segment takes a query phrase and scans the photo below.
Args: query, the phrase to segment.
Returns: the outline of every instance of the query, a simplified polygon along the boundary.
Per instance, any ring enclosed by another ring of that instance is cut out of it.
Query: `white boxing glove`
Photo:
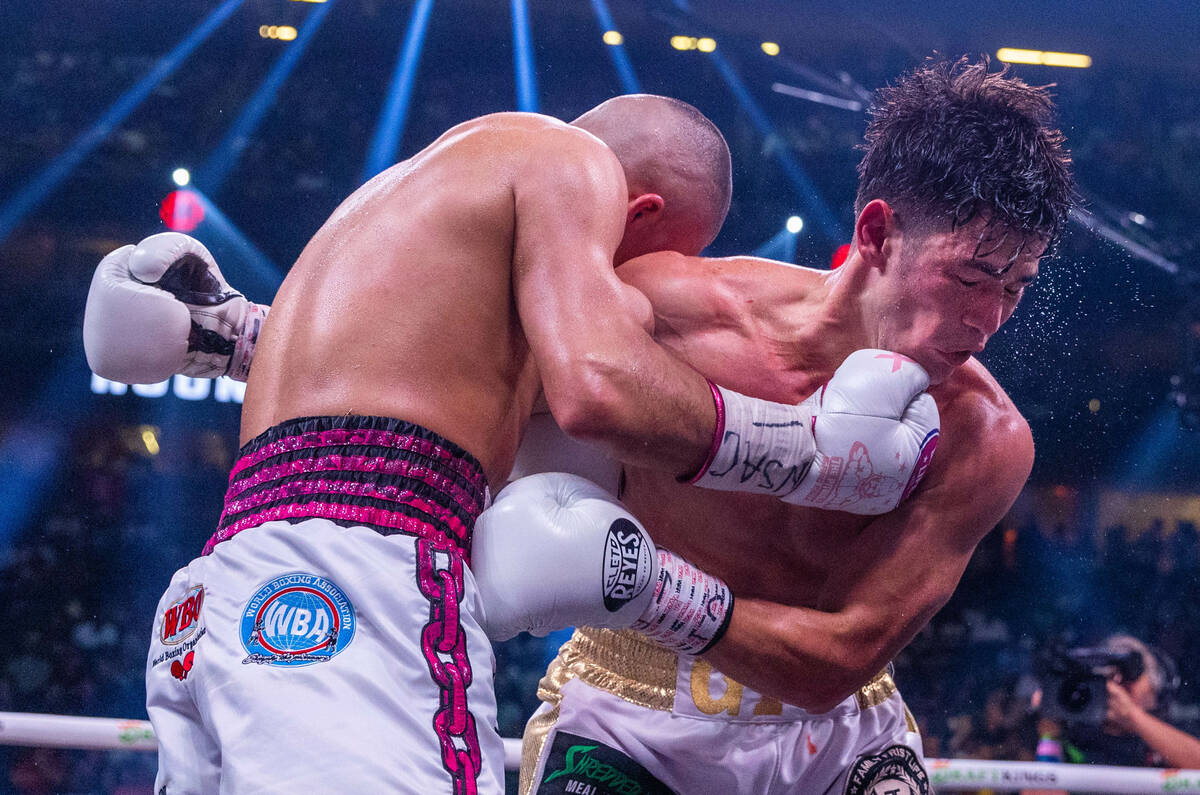
[[[714,385],[713,390],[718,403],[718,439],[709,463],[691,482],[702,487],[771,494],[793,504],[872,516],[890,511],[912,492],[926,472],[937,445],[940,419],[935,401],[926,393],[928,374],[913,359],[878,349],[863,349],[849,355],[826,385],[799,405],[790,406],[754,399]]]
[[[223,375],[245,382],[255,349],[269,307],[251,303],[228,285],[208,250],[198,241],[182,233],[166,232],[146,238],[136,246],[123,246],[102,259],[94,275],[89,292],[84,319],[84,345],[89,367],[101,377],[126,383],[156,383],[177,374],[211,379]]]
[[[732,614],[733,596],[726,584],[665,550],[657,550],[643,527],[615,498],[585,478],[561,473],[546,473],[519,479],[501,491],[476,522],[470,563],[483,607],[483,624],[491,640],[506,640],[525,630],[539,635],[576,625],[609,628],[633,628],[664,647],[686,654],[699,654],[720,639]]]
[[[793,504],[871,515],[889,512],[912,493],[929,467],[939,439],[940,419],[935,400],[924,391],[930,383],[926,371],[912,359],[886,351],[867,349],[850,354],[826,385],[803,403],[812,410],[816,452],[812,464],[798,488],[782,499]]]

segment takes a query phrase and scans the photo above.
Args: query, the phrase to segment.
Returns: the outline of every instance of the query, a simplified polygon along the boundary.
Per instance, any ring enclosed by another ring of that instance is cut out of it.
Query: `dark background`
[[[749,253],[778,236],[788,215],[803,216],[793,262],[825,268],[853,222],[854,170],[866,114],[772,92],[778,82],[861,103],[867,94],[932,54],[980,56],[1006,46],[1086,53],[1095,60],[1089,70],[1014,65],[1016,75],[1054,88],[1086,209],[1109,231],[1108,239],[1076,223],[1013,318],[982,357],[1032,423],[1039,453],[1031,483],[1011,517],[985,541],[955,599],[899,661],[899,682],[925,728],[929,755],[1029,756],[1036,740],[1020,692],[1034,652],[1052,642],[1088,642],[1120,628],[1154,642],[1176,658],[1184,676],[1173,720],[1194,727],[1197,717],[1195,611],[1200,454],[1188,407],[1200,406],[1200,232],[1200,16],[1191,3],[1013,2],[1002,4],[611,1],[608,5],[642,89],[690,101],[717,122],[733,149],[735,192],[730,218],[710,254]],[[324,6],[283,0],[247,0],[112,129],[93,131],[105,114],[220,5],[214,2],[9,1],[0,6],[0,220],[0,319],[0,607],[9,629],[0,648],[0,709],[142,718],[144,648],[155,603],[171,572],[198,552],[219,513],[225,478],[236,449],[238,403],[177,395],[95,394],[82,353],[80,327],[90,273],[106,251],[164,229],[158,215],[174,167],[187,167],[232,228],[261,252],[251,257],[209,219],[195,233],[210,244],[231,283],[267,303],[278,279],[334,207],[361,183],[367,150],[384,106],[413,3],[337,0],[244,144],[223,184],[205,183],[207,163],[289,43],[261,38],[260,25],[302,25]],[[510,4],[440,0],[429,20],[398,156],[406,158],[456,122],[489,112],[518,109]],[[567,120],[623,89],[591,2],[531,2],[529,9],[538,110]],[[0,787],[19,792],[145,791],[154,756],[0,749]],[[544,642],[521,638],[500,649],[501,728],[519,734],[548,652]],[[50,187],[46,178],[88,134],[98,141]],[[713,36],[714,54],[671,49],[673,35]],[[736,73],[757,111],[730,89],[716,58]],[[783,159],[800,166],[813,190],[790,180]],[[762,53],[761,41],[779,42],[778,58]],[[28,195],[37,195],[28,212],[11,212]]]

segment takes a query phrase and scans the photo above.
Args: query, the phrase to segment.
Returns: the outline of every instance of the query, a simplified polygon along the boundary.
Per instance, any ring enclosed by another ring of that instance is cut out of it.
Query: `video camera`
[[[1106,681],[1115,678],[1127,683],[1138,679],[1145,670],[1145,662],[1141,654],[1136,651],[1119,652],[1105,648],[1077,648],[1068,650],[1053,652],[1043,657],[1038,674],[1042,687],[1040,711],[1043,716],[1063,721],[1098,726],[1103,723],[1107,712],[1107,696]]]

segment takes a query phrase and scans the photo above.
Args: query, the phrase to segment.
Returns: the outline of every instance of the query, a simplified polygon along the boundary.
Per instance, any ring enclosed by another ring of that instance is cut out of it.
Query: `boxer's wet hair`
[[[731,158],[727,142],[715,125],[694,106],[673,98],[655,95],[625,95],[610,99],[573,121],[573,125],[586,129],[606,143],[621,163],[632,190],[661,194],[664,200],[664,214],[674,222],[703,229],[704,245],[714,240],[728,212],[732,193]]]
[[[858,168],[859,186],[855,207],[857,215],[872,199],[883,199],[895,208],[904,222],[914,218],[918,226],[948,218],[953,230],[983,216],[988,224],[982,238],[995,242],[1015,231],[1027,243],[1038,239],[1049,249],[1058,241],[1076,196],[1063,134],[1055,125],[1053,101],[1047,86],[1031,86],[1003,70],[990,73],[988,58],[972,64],[964,57],[956,61],[930,60],[877,93],[861,149],[866,152]]]

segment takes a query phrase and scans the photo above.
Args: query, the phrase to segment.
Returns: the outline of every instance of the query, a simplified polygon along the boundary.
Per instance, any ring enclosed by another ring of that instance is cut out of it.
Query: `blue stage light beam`
[[[252,300],[268,304],[278,289],[285,275],[284,271],[252,243],[208,197],[199,191],[192,189],[201,202],[204,210],[204,219],[192,234],[209,248],[227,276],[232,272],[236,274],[232,279],[233,283]],[[232,253],[241,267],[237,269],[231,268],[229,259],[224,255],[224,250]]]
[[[385,107],[370,143],[361,181],[364,183],[393,164],[404,132],[424,39],[433,7],[433,0],[418,0],[412,11],[403,45],[398,57],[397,64],[392,76]]]
[[[1117,462],[1117,471],[1113,473],[1113,479],[1121,490],[1139,491],[1154,485],[1178,480],[1178,472],[1171,471],[1173,467],[1190,464],[1195,455],[1194,434],[1179,427],[1177,408],[1173,405],[1166,404],[1158,409],[1135,438],[1136,442],[1125,459]]]
[[[754,256],[772,259],[794,265],[798,234],[789,231],[785,228],[766,241],[753,251]]]
[[[5,554],[17,536],[35,516],[45,502],[53,497],[49,489],[65,461],[69,460],[69,443],[72,434],[88,412],[88,402],[74,398],[79,389],[81,366],[86,368],[81,332],[72,335],[72,341],[51,367],[49,376],[23,415],[14,421],[0,443],[0,555]]]
[[[219,193],[262,121],[267,111],[274,103],[280,89],[295,67],[327,15],[335,4],[334,0],[330,0],[312,11],[306,19],[294,41],[285,45],[284,53],[278,58],[265,79],[247,103],[233,125],[207,159],[195,180],[210,195],[215,196]]]
[[[830,243],[839,244],[849,239],[849,232],[838,222],[821,193],[786,146],[779,146],[774,149],[774,156],[787,177],[809,210],[817,225]],[[723,79],[761,136],[782,139],[761,107],[754,99],[736,71],[718,50],[709,54]]]
[[[221,6],[189,33],[187,37],[171,51],[160,59],[145,77],[119,97],[98,121],[73,141],[69,148],[61,154],[0,208],[0,244],[4,241],[28,214],[45,200],[97,146],[119,127],[159,84],[173,73],[194,51],[207,38],[242,4],[245,0],[226,0]]]
[[[539,112],[539,98],[535,72],[528,11],[526,0],[512,0],[513,31],[518,111]]]
[[[643,93],[640,84],[623,45],[607,46],[625,93]],[[591,0],[593,8],[602,31],[617,30],[608,8],[605,0]]]

